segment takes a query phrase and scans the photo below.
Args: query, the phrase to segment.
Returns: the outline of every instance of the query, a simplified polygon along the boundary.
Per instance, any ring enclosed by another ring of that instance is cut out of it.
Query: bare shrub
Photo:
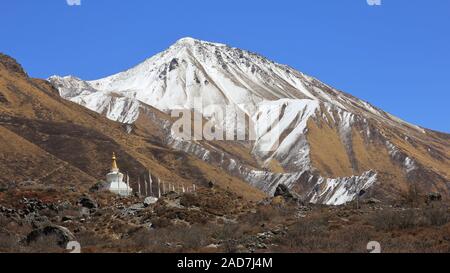
[[[189,193],[185,193],[187,194],[183,194],[180,199],[180,203],[182,206],[189,207],[199,207],[200,205],[199,199],[194,195],[196,194]]]
[[[242,236],[242,234],[241,227],[237,224],[226,224],[228,225],[223,225],[222,227],[217,229],[213,234],[214,238],[218,239],[216,240],[224,241],[228,239],[237,239],[237,238]]]
[[[159,229],[151,230],[141,230],[135,233],[131,238],[130,245],[145,252],[159,253],[172,252],[192,252],[209,244],[210,244],[211,237],[214,229],[208,226],[201,225],[186,226],[178,225]]]
[[[207,245],[208,243],[211,232],[206,226],[197,225],[193,225],[189,228],[185,229],[185,231],[180,233],[180,244],[186,249],[196,249]]]
[[[97,235],[94,232],[84,231],[77,234],[77,240],[80,244],[82,247],[83,252],[94,252],[98,249],[102,247],[102,246],[105,242],[104,238],[102,238]]]
[[[268,222],[275,223],[284,221],[287,216],[286,210],[289,214],[289,216],[295,215],[292,210],[277,207],[269,206],[259,206],[254,213],[250,213],[245,215],[240,218],[240,222],[248,224],[254,226],[264,224]]]
[[[307,219],[302,219],[289,228],[287,236],[283,237],[281,241],[277,242],[281,245],[286,246],[288,251],[297,252],[314,252],[322,249],[327,249],[330,243],[329,238],[328,230],[329,218],[327,215],[320,215]]]
[[[0,214],[0,227],[5,227],[10,221],[6,216]]]
[[[411,209],[401,210],[397,211],[393,210],[385,210],[375,213],[372,217],[370,222],[377,230],[388,231],[399,229],[401,230],[408,229],[418,226],[420,223],[420,218],[418,214],[415,210]]]
[[[0,252],[15,252],[15,250],[14,250],[17,246],[16,241],[14,237],[8,234],[0,233]]]
[[[216,230],[213,235],[214,238],[222,242],[223,247],[225,252],[228,253],[236,253],[238,250],[238,244],[239,246],[238,240],[244,236],[243,231],[242,226],[241,226],[237,224],[227,224],[229,225],[224,225]]]
[[[33,242],[28,245],[25,249],[26,252],[37,253],[62,253],[63,249],[58,246],[58,243],[60,238],[58,236],[54,235],[50,235],[48,236],[43,236],[38,238]]]
[[[7,227],[11,222],[12,221],[5,216],[0,214],[0,252],[16,252],[15,249],[17,246],[17,241],[14,235],[10,233],[10,232]]]
[[[426,224],[433,226],[442,226],[446,224],[450,221],[450,218],[447,207],[441,206],[439,207],[429,207],[424,209],[423,214]]]
[[[338,252],[342,252],[347,253],[352,252],[359,253],[366,252],[367,243],[373,239],[373,232],[370,228],[362,226],[346,226],[334,232],[329,236],[329,251]]]

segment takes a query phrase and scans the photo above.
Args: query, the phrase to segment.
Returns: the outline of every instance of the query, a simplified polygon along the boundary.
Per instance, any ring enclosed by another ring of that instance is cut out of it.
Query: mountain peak
[[[441,161],[447,156],[448,141],[390,115],[351,95],[344,93],[284,65],[277,64],[257,54],[230,46],[203,41],[188,37],[179,40],[168,49],[150,58],[133,68],[105,78],[93,81],[84,81],[73,78],[51,78],[51,82],[60,92],[61,96],[117,121],[128,124],[138,123],[149,117],[155,119],[144,110],[148,106],[169,114],[174,110],[198,111],[204,118],[233,136],[253,131],[255,137],[248,141],[249,153],[255,161],[250,169],[238,164],[240,155],[217,163],[216,158],[223,158],[224,154],[212,155],[211,147],[175,138],[168,123],[157,121],[165,126],[165,140],[170,146],[222,167],[269,194],[273,194],[277,185],[281,183],[302,189],[302,193],[310,202],[339,205],[354,200],[362,189],[366,191],[372,187],[391,188],[391,180],[383,180],[387,175],[399,178],[399,189],[410,183],[419,183],[423,180],[448,181],[449,173]],[[448,176],[426,170],[422,166],[431,166]],[[423,182],[424,189],[429,192],[432,188]],[[241,114],[246,116],[242,121],[236,121]],[[445,181],[439,187],[445,188]]]
[[[216,43],[202,40],[193,38],[191,37],[185,37],[176,41],[175,46],[186,46],[186,45],[190,46],[199,45],[225,46],[227,45],[220,43]]]
[[[196,42],[200,42],[200,40],[190,37],[184,37],[182,38],[178,40],[177,40],[176,44],[192,44]]]

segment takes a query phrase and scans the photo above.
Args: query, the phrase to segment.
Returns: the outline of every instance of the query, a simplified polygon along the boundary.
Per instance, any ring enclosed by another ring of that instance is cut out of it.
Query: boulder
[[[81,207],[79,211],[80,217],[86,217],[90,216],[91,212],[91,210],[85,207]]]
[[[274,197],[281,196],[285,198],[285,199],[294,198],[293,194],[290,191],[286,185],[282,184],[280,184],[276,189],[274,196]]]
[[[71,216],[63,216],[61,220],[63,222],[67,222],[72,221],[75,219]]]
[[[45,239],[51,237],[55,238],[56,240],[56,244],[61,247],[65,248],[68,242],[73,241],[75,240],[75,236],[66,228],[61,226],[54,225],[50,225],[43,228],[33,230],[32,232],[28,234],[26,238],[26,242],[29,244],[37,241],[41,239]]]
[[[159,199],[155,197],[149,197],[145,198],[144,202],[144,206],[147,207],[156,203],[157,203],[157,202]]]
[[[91,198],[87,196],[84,196],[79,199],[78,204],[79,205],[82,207],[89,209],[94,209],[98,208],[98,204]]]
[[[286,201],[290,201],[301,202],[303,205],[303,203],[299,196],[296,194],[290,191],[286,185],[282,184],[280,184],[276,189],[274,196],[275,197],[283,197]]]
[[[442,201],[442,195],[440,193],[434,192],[432,192],[427,195],[427,202],[438,202]]]

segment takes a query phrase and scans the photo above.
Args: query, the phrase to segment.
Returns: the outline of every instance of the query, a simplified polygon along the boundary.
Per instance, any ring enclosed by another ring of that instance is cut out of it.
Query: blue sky
[[[410,122],[439,131],[450,132],[450,90],[448,82],[450,78],[450,0],[382,0],[381,6],[369,6],[365,0],[228,0],[224,1],[202,0],[155,1],[151,0],[81,0],[81,6],[68,6],[65,0],[2,0],[0,22],[0,51],[13,56],[24,66],[31,76],[45,78],[54,74],[63,75],[72,74],[85,79],[95,79],[124,70],[167,48],[179,38],[187,36],[209,41],[220,42],[259,53],[279,63],[287,64],[328,84],[352,94]]]

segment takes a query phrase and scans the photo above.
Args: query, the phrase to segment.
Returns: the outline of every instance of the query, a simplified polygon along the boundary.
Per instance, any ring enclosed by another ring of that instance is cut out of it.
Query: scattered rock
[[[122,217],[126,217],[135,216],[137,213],[138,212],[144,209],[145,207],[143,203],[140,203],[132,205],[129,207],[121,209],[121,215]]]
[[[259,249],[267,249],[267,245],[263,243],[259,243],[255,245],[257,246],[256,247]]]
[[[15,218],[17,219],[21,217],[24,213],[23,211],[19,210],[12,209],[1,206],[0,207],[0,213],[5,216],[9,218]]]
[[[150,230],[155,229],[155,225],[154,227],[153,223],[149,222],[150,223],[146,223],[145,225],[148,230]]]
[[[24,211],[25,210],[29,213],[37,212],[41,210],[47,209],[51,208],[49,206],[45,204],[41,201],[37,199],[34,198],[30,199],[24,198],[23,197],[22,202],[23,203],[25,207]],[[54,209],[53,207],[50,209]]]
[[[88,208],[82,207],[80,208],[80,212],[79,212],[81,217],[85,217],[90,215],[91,212]]]
[[[39,215],[37,212],[33,212],[31,213],[26,215],[25,217],[25,221],[30,224],[33,228],[38,229],[36,228],[41,228],[50,224],[51,223],[47,217]]]
[[[73,221],[73,217],[71,216],[63,216],[61,220],[63,222]]]
[[[380,200],[373,198],[371,198],[367,200],[366,203],[370,205],[380,204],[381,202]]]
[[[215,244],[211,244],[205,247],[208,249],[218,249],[219,247],[219,245]]]
[[[58,210],[66,210],[72,207],[72,204],[68,201],[62,201],[64,202],[60,202],[58,205]]]
[[[143,203],[138,203],[133,205],[132,205],[127,209],[131,210],[135,210],[134,211],[143,209],[145,207]]]

